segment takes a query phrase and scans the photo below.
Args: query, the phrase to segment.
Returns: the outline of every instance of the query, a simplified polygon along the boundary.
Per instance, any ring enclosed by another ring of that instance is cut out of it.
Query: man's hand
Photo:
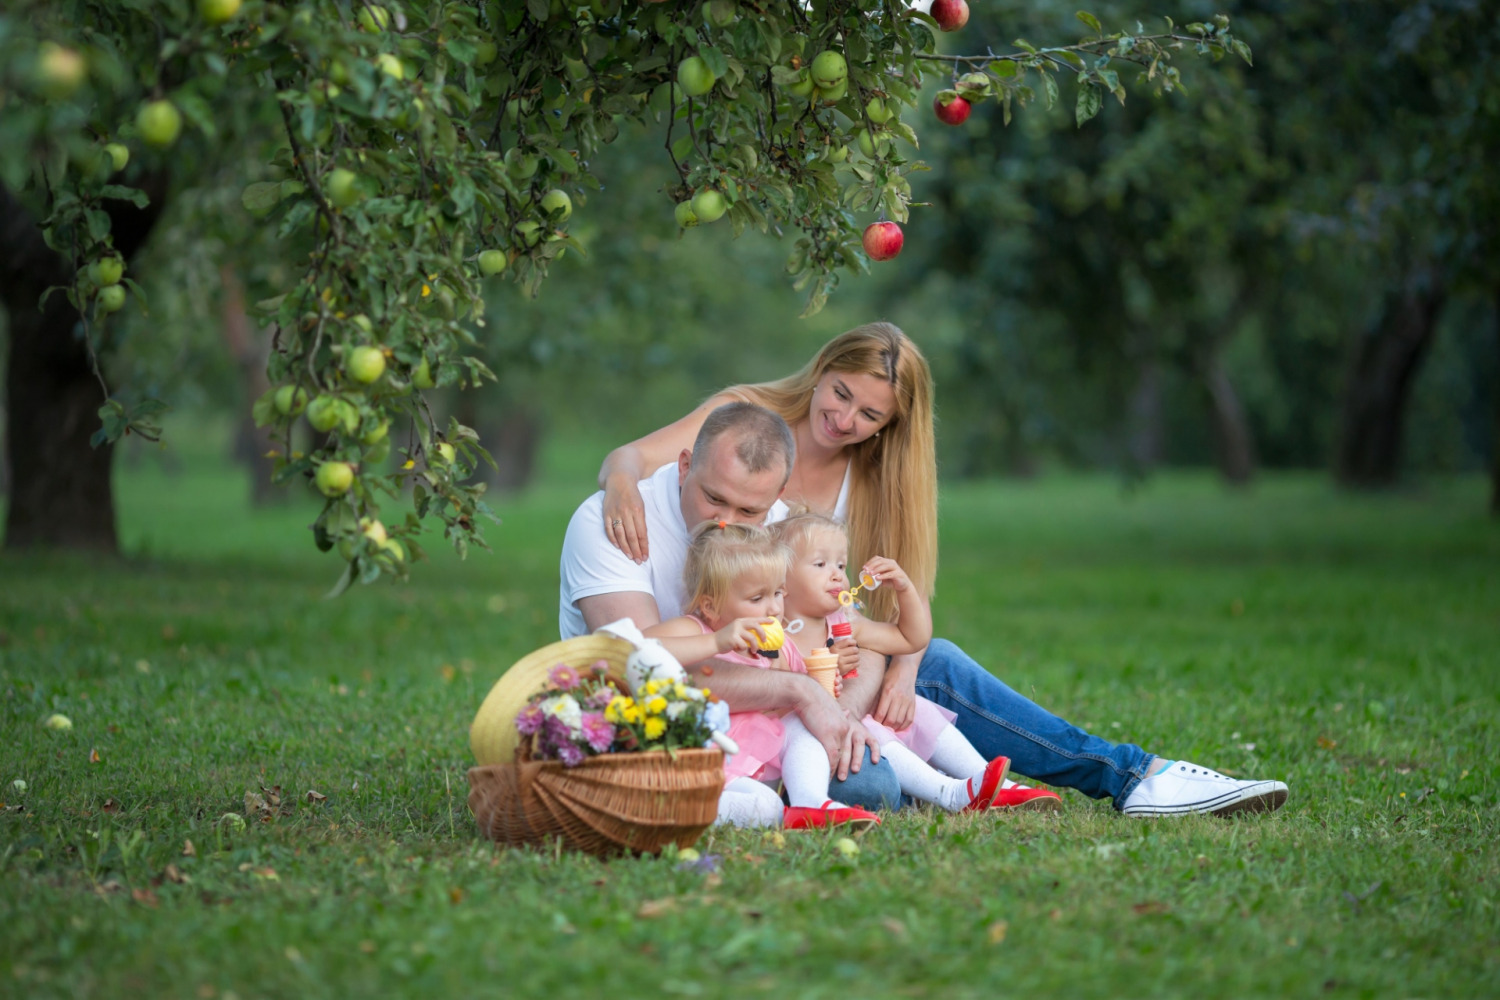
[[[804,685],[806,696],[797,711],[803,723],[812,735],[820,741],[828,755],[833,776],[841,781],[860,770],[865,746],[869,746],[872,764],[880,760],[879,744],[863,726],[846,712],[816,682]]]
[[[923,652],[894,657],[885,672],[878,701],[872,715],[876,721],[896,731],[904,730],[913,723],[915,715],[915,681]]]

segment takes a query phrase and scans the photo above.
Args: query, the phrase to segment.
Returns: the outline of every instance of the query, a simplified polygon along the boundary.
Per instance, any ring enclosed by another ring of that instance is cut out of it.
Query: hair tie
[[[722,530],[727,528],[727,522],[724,520],[719,520],[717,523],[717,527]]]

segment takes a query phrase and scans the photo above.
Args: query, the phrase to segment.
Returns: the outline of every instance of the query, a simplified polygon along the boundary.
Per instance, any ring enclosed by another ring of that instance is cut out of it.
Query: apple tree
[[[473,350],[486,334],[481,295],[488,282],[508,282],[533,295],[559,256],[585,250],[568,229],[608,177],[607,147],[626,127],[652,128],[673,171],[660,205],[685,229],[718,223],[792,238],[787,270],[816,312],[843,273],[892,255],[910,202],[924,82],[947,82],[941,103],[995,101],[1005,114],[1036,100],[1052,105],[1067,87],[1080,125],[1130,86],[1161,92],[1178,86],[1177,53],[1250,56],[1223,16],[1207,23],[1110,31],[1082,11],[1063,44],[960,55],[965,0],[940,0],[931,14],[893,2],[830,0],[782,4],[729,0],[434,0],[426,4],[348,0],[82,0],[68,5],[16,0],[0,16],[0,289],[12,319],[8,425],[16,485],[8,513],[7,544],[114,545],[108,482],[109,447],[128,433],[155,438],[163,402],[109,385],[104,364],[122,311],[147,309],[130,262],[172,201],[226,174],[208,167],[231,158],[258,165],[240,197],[286,265],[256,307],[274,334],[267,391],[254,413],[282,437],[275,477],[311,481],[327,500],[313,530],[319,548],[337,549],[349,564],[340,586],[407,572],[424,519],[435,519],[460,553],[478,543],[489,510],[468,474],[488,456],[470,427],[434,419],[422,391],[439,386],[475,387],[494,376]],[[308,454],[292,450],[289,428],[304,415],[320,437]]]

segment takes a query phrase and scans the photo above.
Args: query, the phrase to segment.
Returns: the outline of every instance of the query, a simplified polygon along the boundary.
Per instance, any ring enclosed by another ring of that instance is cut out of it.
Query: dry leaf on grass
[[[305,794],[306,801],[316,804],[327,800],[327,796],[315,790],[310,789]]]
[[[196,850],[194,844],[190,839],[184,839],[181,855],[185,857],[196,857]]]
[[[102,811],[108,814],[114,814],[120,812],[120,803],[112,797],[108,797],[102,805]]]
[[[89,756],[89,763],[101,763],[101,758],[96,748],[91,748]]]
[[[1148,902],[1139,903],[1132,905],[1132,911],[1138,915],[1152,915],[1166,913],[1170,909],[1168,905],[1159,901],[1146,901]]]
[[[990,924],[987,930],[988,941],[992,945],[997,945],[1004,942],[1008,929],[1008,922],[1004,920],[1000,920]]]
[[[191,878],[180,870],[175,864],[169,863],[164,870],[162,878],[175,884],[186,884],[191,882]]]
[[[159,904],[159,898],[153,890],[136,888],[131,891],[131,895],[133,900],[138,903],[149,908],[156,908]]]
[[[650,919],[662,916],[676,909],[679,902],[674,898],[668,898],[644,901],[635,912],[637,916],[644,919]]]

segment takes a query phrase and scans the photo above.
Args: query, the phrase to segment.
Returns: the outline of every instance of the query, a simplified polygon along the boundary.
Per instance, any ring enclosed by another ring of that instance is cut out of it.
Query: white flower
[[[571,736],[580,736],[582,732],[582,713],[580,705],[571,695],[563,694],[546,699],[541,706],[544,712],[561,720],[568,728]]]
[[[665,715],[671,720],[677,720],[689,707],[689,703],[685,701],[673,701],[668,704]]]
[[[703,703],[706,700],[702,689],[689,686],[684,688],[683,697],[690,701]]]

